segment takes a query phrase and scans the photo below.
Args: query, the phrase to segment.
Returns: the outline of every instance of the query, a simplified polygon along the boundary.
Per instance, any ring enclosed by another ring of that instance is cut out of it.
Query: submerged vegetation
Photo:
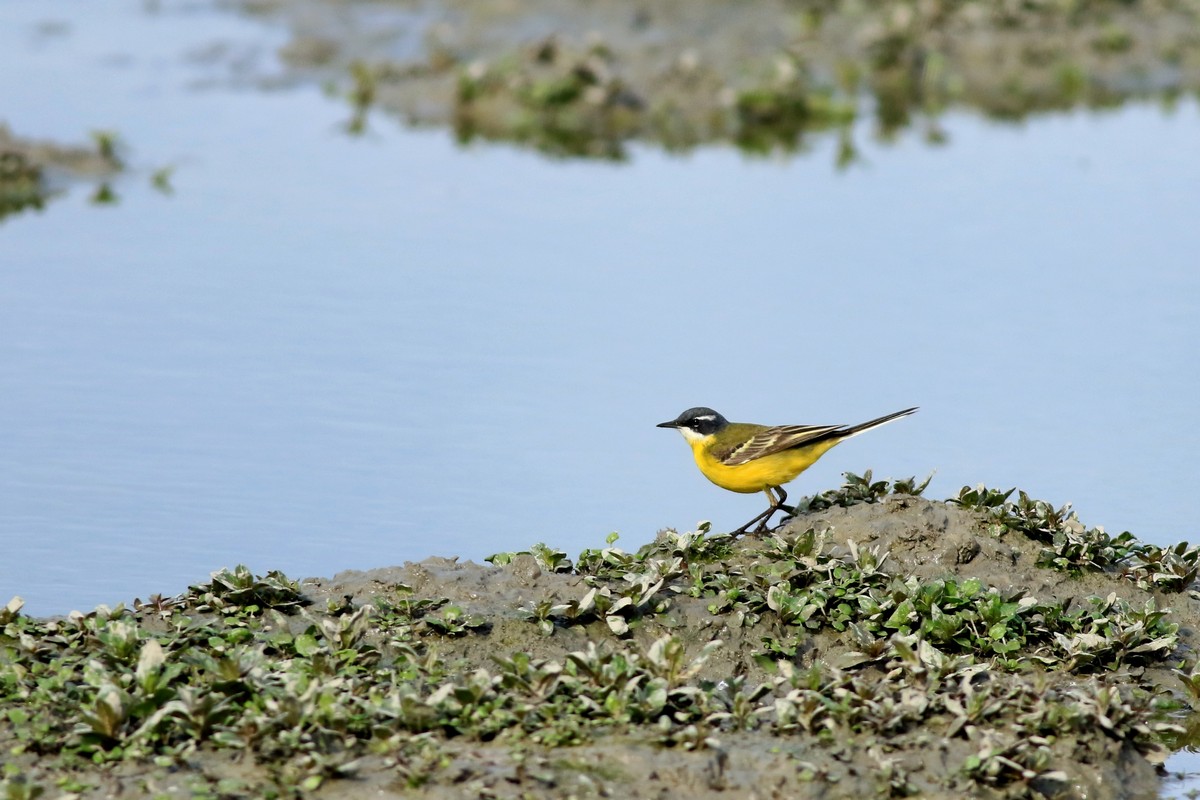
[[[16,599],[0,612],[0,743],[6,764],[0,787],[8,798],[33,797],[52,786],[76,796],[120,791],[134,796],[259,797],[361,792],[366,785],[418,796],[622,796],[666,769],[697,775],[699,797],[766,780],[787,794],[813,783],[832,796],[1110,797],[1121,783],[1154,787],[1154,767],[1185,734],[1185,713],[1200,695],[1189,631],[1200,619],[1192,593],[1197,551],[1185,545],[1163,549],[1082,526],[1071,510],[984,487],[968,488],[943,504],[920,498],[926,483],[878,481],[867,473],[805,501],[792,522],[764,538],[668,530],[633,554],[616,547],[616,537],[573,560],[547,545],[492,556],[493,568],[434,561],[331,583],[298,583],[275,571],[258,577],[243,567],[219,572],[182,595],[44,620],[25,617]]]

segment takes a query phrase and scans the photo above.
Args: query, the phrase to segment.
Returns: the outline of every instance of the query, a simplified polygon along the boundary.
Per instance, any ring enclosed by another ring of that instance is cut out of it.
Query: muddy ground
[[[950,742],[919,728],[891,737],[886,743],[870,742],[839,752],[810,740],[740,734],[711,749],[696,752],[650,746],[634,741],[587,746],[568,758],[613,777],[600,783],[611,797],[867,797],[892,795],[881,775],[887,762],[900,761],[905,772],[915,775],[919,797],[959,797],[964,788],[939,786],[974,745]],[[783,530],[795,532],[811,526],[832,531],[831,543],[877,547],[889,554],[888,571],[925,580],[975,578],[985,585],[1046,600],[1065,600],[1112,593],[1142,605],[1154,595],[1100,573],[1077,578],[1034,566],[1040,548],[1028,539],[995,538],[983,532],[977,515],[947,505],[918,499],[894,498],[885,504],[837,508],[805,516]],[[496,624],[491,636],[455,642],[454,653],[473,665],[486,666],[496,651],[520,650],[538,658],[560,659],[605,632],[599,624],[542,636],[516,611],[546,597],[564,602],[588,591],[582,578],[545,572],[528,556],[501,570],[452,559],[432,559],[398,568],[342,573],[330,580],[304,581],[314,596],[369,602],[379,587],[402,582],[424,595],[441,595]],[[714,682],[742,674],[755,684],[771,678],[756,662],[762,631],[735,627],[709,611],[707,599],[675,597],[666,620],[640,626],[630,638],[648,648],[657,636],[670,632],[683,637],[694,651],[710,640],[722,643],[701,674]],[[1158,796],[1155,767],[1129,748],[1115,747],[1098,762],[1058,765],[1070,774],[1070,787],[1046,795],[1081,798]],[[506,755],[472,746],[455,754],[456,778],[493,791],[524,783]],[[856,645],[845,636],[825,633],[806,641],[800,663],[835,663]],[[1188,595],[1171,597],[1172,619],[1180,624],[1188,650],[1200,621],[1200,601]],[[760,541],[747,537],[731,562],[752,559]],[[456,786],[432,786],[424,794],[431,797],[461,796]],[[1171,687],[1176,682],[1169,669],[1152,670],[1152,680]],[[559,769],[555,780],[572,783]],[[556,758],[543,752],[549,766]],[[806,768],[821,778],[808,779]]]
[[[272,81],[315,81],[338,87],[354,109],[350,130],[362,130],[368,110],[375,106],[412,124],[452,127],[463,141],[479,138],[515,142],[557,155],[621,158],[632,141],[679,150],[725,141],[752,153],[802,150],[812,135],[833,130],[843,138],[842,161],[854,161],[851,124],[867,117],[884,139],[912,127],[936,143],[943,137],[936,119],[950,107],[969,108],[1002,120],[1079,107],[1103,108],[1140,98],[1158,98],[1168,104],[1200,88],[1200,4],[1195,0],[1006,2],[913,0],[873,3],[820,0],[762,0],[751,3],[689,3],[678,0],[645,0],[632,4],[581,3],[576,0],[519,0],[482,4],[466,0],[351,2],[340,0],[231,0],[231,6],[290,29],[293,39],[282,49],[283,71]]]
[[[61,786],[82,797],[477,797],[760,798],[965,797],[1152,798],[1159,789],[1161,760],[1188,735],[1199,608],[1192,569],[1167,577],[1182,563],[1156,549],[1122,555],[1131,540],[1111,538],[1044,504],[1033,517],[889,493],[850,505],[809,510],[774,533],[736,537],[665,532],[638,557],[611,546],[582,554],[576,563],[545,547],[499,557],[494,567],[444,558],[302,582],[293,598],[274,580],[217,581],[179,598],[137,602],[134,614],[104,612],[50,624],[10,619],[0,643],[0,710],[26,709],[35,720],[0,732],[0,744],[12,763],[9,786]],[[59,709],[37,726],[33,673],[78,658],[83,713]],[[153,689],[157,713],[144,708],[136,686],[178,663],[173,679],[225,699],[205,705],[187,689]],[[1012,620],[1027,613],[1019,646],[977,613],[983,597]],[[1042,637],[1063,610],[1091,609],[1084,624]],[[888,604],[933,591],[940,599],[927,607]],[[200,647],[180,643],[203,623]],[[1102,544],[1081,560],[1077,542]],[[133,643],[114,659],[114,637]],[[1194,567],[1196,552],[1172,551]],[[752,585],[775,587],[755,599]],[[214,666],[217,652],[235,665]]]
[[[950,742],[919,727],[879,742],[865,742],[839,752],[804,737],[788,739],[740,733],[710,750],[665,749],[633,741],[587,746],[567,758],[612,775],[603,797],[841,797],[904,796],[886,787],[886,763],[899,762],[921,797],[961,797],[962,785],[945,786],[957,763],[968,757],[975,744]],[[991,537],[977,515],[942,503],[896,497],[883,504],[828,509],[791,522],[782,532],[798,532],[810,527],[831,531],[830,543],[844,548],[850,541],[888,553],[887,570],[924,581],[973,578],[1000,591],[1059,601],[1113,593],[1139,606],[1152,599],[1172,608],[1171,619],[1181,625],[1184,652],[1190,652],[1200,621],[1200,601],[1189,594],[1162,597],[1101,573],[1073,577],[1034,565],[1041,548],[1026,537]],[[369,602],[381,585],[409,584],[421,595],[439,595],[497,624],[489,637],[456,641],[453,652],[473,665],[486,666],[496,651],[520,650],[538,658],[560,659],[606,633],[599,624],[542,636],[516,611],[546,597],[562,602],[585,594],[587,583],[577,576],[548,573],[527,556],[501,570],[452,559],[434,559],[390,569],[342,573],[329,580],[304,581],[314,596]],[[647,648],[664,632],[682,636],[694,652],[711,640],[722,643],[700,675],[716,682],[741,674],[754,683],[768,682],[775,671],[764,671],[755,656],[761,649],[761,628],[739,628],[709,611],[707,598],[674,597],[667,617],[638,627],[629,638]],[[1047,797],[1157,797],[1158,779],[1154,765],[1126,747],[1114,747],[1098,761],[1055,765],[1071,776],[1060,792],[1046,789]],[[455,757],[456,778],[493,790],[526,783],[503,754],[466,746]],[[823,632],[805,642],[800,664],[835,663],[857,645],[845,636]],[[1172,688],[1178,682],[1169,668],[1159,667],[1140,674],[1138,678]],[[749,536],[727,564],[752,561],[762,542]],[[433,786],[425,794],[431,797],[461,796],[456,786]],[[1021,786],[1012,796],[1037,796],[1037,787]],[[570,776],[557,775],[556,780],[571,785]],[[975,787],[971,794],[987,796],[983,787]],[[549,766],[556,756],[542,753]],[[821,777],[811,780],[805,770]]]

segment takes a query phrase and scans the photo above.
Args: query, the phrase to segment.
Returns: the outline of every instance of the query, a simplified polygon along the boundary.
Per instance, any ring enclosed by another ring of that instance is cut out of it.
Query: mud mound
[[[665,531],[635,554],[609,545],[573,559],[544,545],[494,557],[490,567],[444,558],[296,583],[281,575],[226,570],[187,594],[48,622],[24,618],[12,604],[0,621],[0,708],[13,723],[0,737],[13,762],[5,788],[11,794],[54,783],[76,787],[83,796],[297,795],[408,797],[1154,797],[1158,767],[1178,738],[1200,676],[1190,664],[1199,604],[1191,592],[1200,553],[1185,546],[1166,550],[1084,527],[1069,510],[980,488],[945,504],[894,492],[895,486],[852,477],[846,488],[807,500],[804,511],[774,533],[746,537]]]

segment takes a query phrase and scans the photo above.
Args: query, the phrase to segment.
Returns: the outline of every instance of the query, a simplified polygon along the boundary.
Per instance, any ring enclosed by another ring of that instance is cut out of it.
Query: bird
[[[760,523],[755,532],[766,532],[768,520],[780,509],[794,515],[795,508],[783,505],[787,496],[782,486],[794,479],[834,446],[847,439],[916,412],[918,407],[905,409],[856,425],[792,425],[774,426],[746,423],[732,423],[713,409],[701,406],[687,409],[673,420],[661,423],[656,427],[677,429],[691,447],[695,461],[703,475],[714,484],[730,491],[742,493],[765,492],[770,502],[769,508],[732,533],[745,534],[753,524]]]

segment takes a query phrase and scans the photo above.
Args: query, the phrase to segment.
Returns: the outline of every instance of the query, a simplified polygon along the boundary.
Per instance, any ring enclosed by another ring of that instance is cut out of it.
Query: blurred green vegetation
[[[555,156],[621,159],[631,141],[651,143],[670,151],[685,151],[705,143],[727,142],[750,154],[804,151],[811,133],[835,132],[839,137],[838,163],[852,164],[857,154],[848,133],[857,121],[871,120],[874,134],[885,141],[914,128],[934,145],[945,139],[936,119],[950,108],[969,108],[998,120],[1020,120],[1035,114],[1074,109],[1107,109],[1129,101],[1157,100],[1168,107],[1200,90],[1200,0],[893,0],[871,3],[831,0],[707,4],[682,15],[666,0],[646,0],[630,21],[628,9],[603,10],[563,0],[548,7],[522,0],[489,11],[454,0],[440,0],[425,35],[426,49],[413,61],[380,60],[368,66],[359,58],[345,70],[352,88],[346,92],[359,131],[366,107],[373,104],[420,124],[450,123],[460,141],[512,141]]]

